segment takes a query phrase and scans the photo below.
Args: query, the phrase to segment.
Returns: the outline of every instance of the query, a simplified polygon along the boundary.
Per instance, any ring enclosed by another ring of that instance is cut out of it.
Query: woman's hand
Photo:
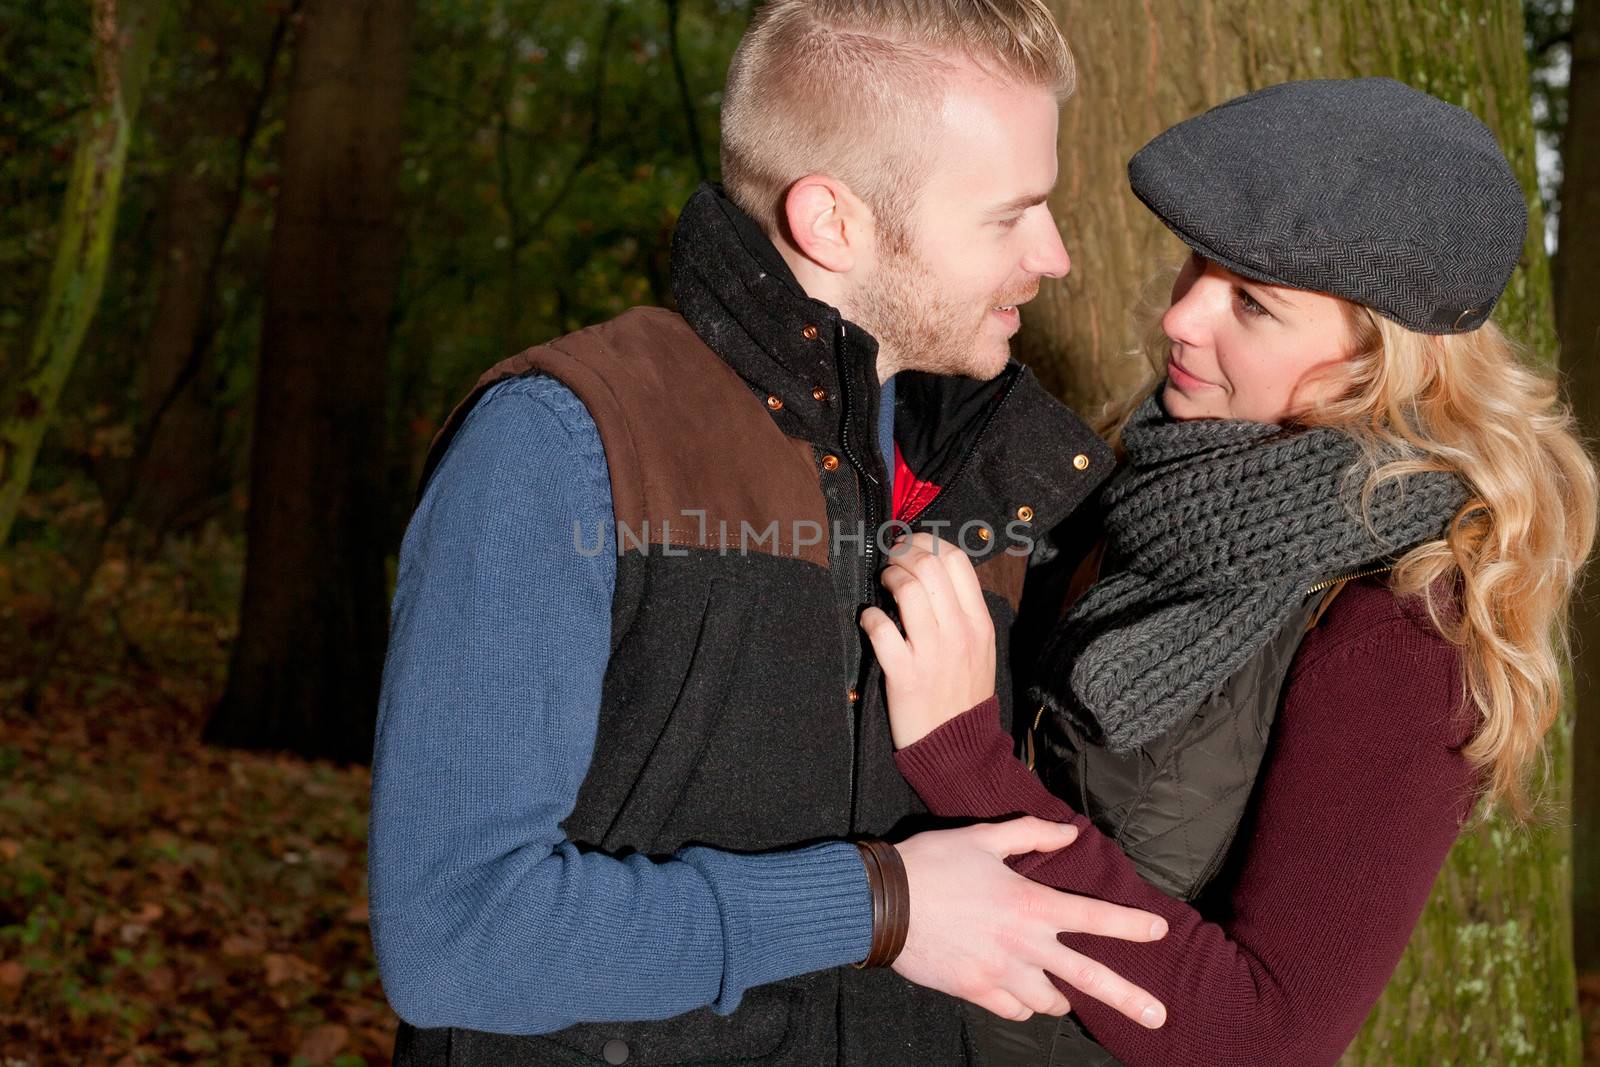
[[[995,630],[973,567],[967,555],[956,546],[922,532],[898,542],[880,579],[896,600],[905,635],[882,610],[872,607],[863,611],[860,622],[885,673],[891,732],[896,749],[907,747],[947,721],[988,699],[995,691]]]

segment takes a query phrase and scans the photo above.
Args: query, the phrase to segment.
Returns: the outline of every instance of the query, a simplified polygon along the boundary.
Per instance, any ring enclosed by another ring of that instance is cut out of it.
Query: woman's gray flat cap
[[[1487,319],[1517,264],[1528,226],[1522,189],[1489,129],[1469,112],[1388,78],[1288,82],[1245,95],[1162,132],[1128,163],[1133,192],[1184,242],[1223,267],[1258,281],[1333,294],[1369,307],[1414,331],[1436,334],[1469,332]]]

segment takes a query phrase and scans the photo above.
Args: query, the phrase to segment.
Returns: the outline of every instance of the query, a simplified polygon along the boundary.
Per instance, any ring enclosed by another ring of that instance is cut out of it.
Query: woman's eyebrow
[[[1292,310],[1299,310],[1300,306],[1298,301],[1280,292],[1277,288],[1254,282],[1248,279],[1243,279],[1241,284],[1249,289],[1252,294],[1258,294],[1280,307]]]

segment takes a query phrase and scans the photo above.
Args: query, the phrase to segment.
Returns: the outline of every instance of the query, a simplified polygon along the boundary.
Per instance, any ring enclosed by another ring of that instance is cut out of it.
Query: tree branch
[[[688,83],[679,43],[680,0],[666,0],[668,19],[668,40],[670,57],[679,94],[690,151],[701,181],[709,181],[710,177],[692,96]]]

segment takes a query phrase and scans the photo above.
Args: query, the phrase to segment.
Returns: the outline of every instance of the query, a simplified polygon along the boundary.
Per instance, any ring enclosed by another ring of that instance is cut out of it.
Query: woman
[[[1129,405],[1112,437],[1126,461],[1103,494],[1103,557],[1089,556],[1036,668],[1038,778],[1016,758],[993,701],[967,706],[993,687],[993,635],[972,568],[964,554],[920,533],[896,553],[882,580],[897,602],[905,635],[877,608],[862,617],[885,673],[900,769],[937,815],[993,818],[1019,812],[1076,823],[1082,835],[1072,848],[1020,861],[1032,879],[1159,913],[1170,923],[1167,938],[1145,946],[1064,938],[1166,1003],[1166,1025],[1146,1030],[1087,997],[1057,1026],[1058,1000],[1008,1005],[1013,1022],[978,1026],[991,1062],[1047,1064],[1332,1064],[1348,1045],[1391,975],[1454,838],[1484,796],[1527,814],[1526,775],[1560,706],[1559,625],[1595,529],[1596,477],[1548,378],[1529,371],[1487,317],[1515,267],[1527,224],[1522,192],[1488,130],[1464,111],[1386,79],[1276,85],[1176,126],[1145,147],[1129,165],[1134,192],[1194,251],[1175,281],[1156,362],[1163,376]]]

